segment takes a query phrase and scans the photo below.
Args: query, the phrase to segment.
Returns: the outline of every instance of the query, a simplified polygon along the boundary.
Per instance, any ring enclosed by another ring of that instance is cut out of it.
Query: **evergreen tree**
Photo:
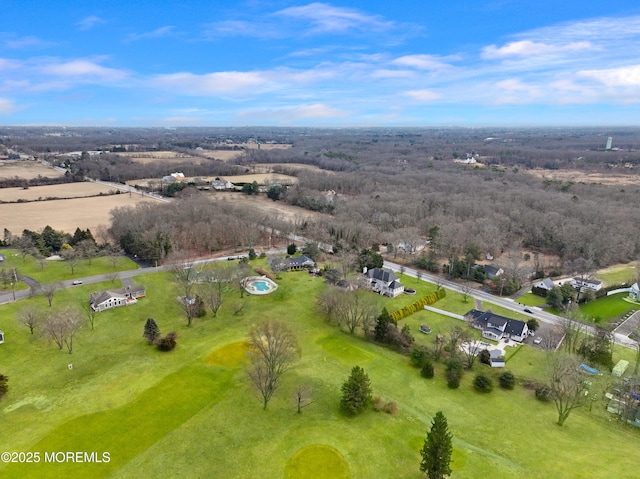
[[[160,337],[160,330],[157,324],[153,318],[148,318],[145,324],[143,336],[148,342],[150,344],[156,343]]]
[[[0,372],[0,400],[1,400],[8,390],[8,377]]]
[[[395,321],[391,317],[387,309],[384,307],[381,313],[376,320],[376,324],[374,330],[374,340],[381,342],[386,342],[389,330],[391,324],[395,325]]]
[[[346,413],[350,415],[355,415],[360,413],[372,403],[372,390],[368,376],[362,368],[354,366],[349,377],[342,386],[342,397],[340,403],[341,409]]]
[[[450,466],[452,451],[452,436],[448,429],[447,418],[438,410],[432,421],[430,430],[427,434],[421,453],[422,458],[420,470],[425,473],[428,479],[442,479],[452,473]]]

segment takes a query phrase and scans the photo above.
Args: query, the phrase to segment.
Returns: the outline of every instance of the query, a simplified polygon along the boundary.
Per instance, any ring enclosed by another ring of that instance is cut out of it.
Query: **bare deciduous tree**
[[[282,375],[293,367],[300,354],[300,350],[296,336],[293,332],[285,323],[276,321],[266,321],[253,327],[249,334],[250,350],[249,354],[250,362],[248,369],[248,376],[261,395],[265,411],[268,403],[279,386]]]
[[[47,300],[49,307],[52,307],[53,298],[55,294],[61,287],[61,283],[55,282],[57,283],[51,283],[45,284],[40,286],[39,291]]]
[[[304,385],[299,385],[294,392],[294,399],[296,405],[297,413],[301,413],[303,408],[304,408],[316,401],[313,398],[313,390],[310,386]]]
[[[380,312],[375,303],[372,302],[368,291],[359,290],[345,293],[338,292],[339,298],[334,314],[339,325],[346,328],[350,334],[354,334],[359,327],[363,327],[365,323],[369,324],[377,317]]]
[[[233,279],[233,272],[231,268],[225,266],[221,266],[207,272],[205,281],[199,288],[200,293],[205,303],[212,312],[215,318],[224,301],[231,289],[230,283]]]
[[[48,315],[45,320],[43,325],[43,329],[46,335],[55,342],[59,349],[62,349],[65,345],[70,355],[73,351],[73,341],[75,336],[82,326],[82,316],[78,310],[72,307],[66,307],[60,310],[55,311]]]
[[[42,314],[36,307],[32,306],[27,306],[18,312],[18,320],[29,328],[31,334],[34,334],[34,330],[38,327],[42,320]]]
[[[562,426],[573,410],[584,405],[585,399],[584,376],[578,371],[579,362],[575,356],[559,353],[553,353],[549,355],[548,372],[548,376],[551,393],[551,397],[556,406],[558,414],[558,425]]]

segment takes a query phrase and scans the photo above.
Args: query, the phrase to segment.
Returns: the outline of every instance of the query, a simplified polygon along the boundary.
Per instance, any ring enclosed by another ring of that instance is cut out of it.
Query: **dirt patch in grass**
[[[138,195],[119,194],[113,195],[61,200],[42,201],[27,203],[12,203],[0,204],[0,228],[6,228],[14,234],[20,234],[25,229],[37,231],[48,225],[55,229],[73,234],[77,227],[84,229],[88,228],[95,234],[99,225],[111,225],[110,211],[119,206],[133,206],[142,201],[153,201]]]
[[[3,160],[0,164],[0,179],[8,179],[17,177],[24,179],[33,179],[39,176],[53,178],[57,178],[63,176],[64,173],[53,169],[44,165],[38,161],[33,161]]]
[[[269,216],[283,219],[291,221],[320,219],[324,215],[321,213],[313,212],[300,207],[289,205],[280,201],[273,201],[263,196],[249,196],[239,192],[209,192],[210,198],[215,201],[227,201],[239,205],[247,205],[259,210]]]
[[[86,182],[80,182],[78,183],[68,183],[57,185],[47,185],[31,187],[27,189],[19,188],[4,188],[0,189],[0,201],[7,202],[13,202],[21,200],[28,201],[35,201],[41,199],[53,198],[57,199],[87,197],[101,194],[113,194],[118,190],[101,184]]]

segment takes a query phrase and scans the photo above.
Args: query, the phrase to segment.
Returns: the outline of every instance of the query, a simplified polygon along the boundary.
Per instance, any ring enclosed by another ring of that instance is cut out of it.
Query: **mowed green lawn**
[[[0,307],[0,328],[6,333],[6,343],[0,346],[0,372],[9,376],[10,393],[0,402],[0,451],[41,452],[39,464],[0,464],[0,478],[75,477],[159,477],[252,478],[323,477],[312,473],[331,467],[337,477],[366,478],[421,478],[419,452],[433,413],[443,410],[454,438],[453,477],[538,478],[612,477],[636,478],[640,431],[610,420],[598,401],[593,408],[574,411],[563,428],[556,426],[555,406],[539,402],[519,385],[513,392],[496,389],[489,395],[476,394],[471,385],[474,373],[467,373],[459,390],[447,389],[442,364],[436,364],[436,379],[424,380],[405,357],[339,331],[316,313],[315,298],[324,286],[321,280],[301,272],[282,275],[277,292],[267,296],[230,296],[215,319],[209,315],[188,328],[175,297],[179,294],[168,273],[139,276],[135,281],[146,286],[148,296],[135,305],[97,314],[95,331],[86,326],[78,335],[71,355],[42,338],[34,337],[15,318],[17,311],[29,303],[48,309],[42,297]],[[299,337],[303,353],[297,367],[288,373],[266,412],[247,379],[244,367],[245,338],[251,325],[263,319],[287,321]],[[370,376],[375,395],[398,404],[396,415],[370,411],[351,419],[339,413],[340,387],[354,365],[361,365]],[[422,311],[407,319],[418,341],[426,345],[459,321]],[[177,350],[163,354],[141,339],[146,318],[155,318],[164,334],[174,329],[178,334]],[[109,463],[43,463],[45,451],[110,453]],[[544,354],[525,346],[508,364],[517,376],[521,370],[534,377],[543,370]],[[101,285],[85,285],[57,292],[53,307],[82,301]],[[292,391],[301,384],[313,388],[314,402],[297,415]],[[415,297],[403,296],[395,300],[372,296],[392,311],[435,288],[424,283]],[[474,306],[453,293],[436,306],[463,312]],[[416,332],[421,321],[431,324],[434,333],[427,336]],[[242,315],[231,314],[239,302],[245,303]],[[476,364],[476,368],[494,376],[497,372]]]
[[[47,260],[39,261],[29,255],[23,258],[15,249],[1,250],[0,251],[7,258],[1,265],[5,271],[11,271],[14,267],[18,274],[29,276],[42,283],[50,283],[101,274],[106,274],[138,268],[137,264],[125,256],[111,257],[98,257],[80,260],[74,263],[73,274],[69,263],[58,260]]]
[[[628,293],[620,293],[603,297],[585,304],[580,304],[580,312],[590,319],[597,323],[601,323],[605,324],[610,321],[619,317],[631,310],[636,310],[640,309],[640,305],[624,300],[628,297]]]

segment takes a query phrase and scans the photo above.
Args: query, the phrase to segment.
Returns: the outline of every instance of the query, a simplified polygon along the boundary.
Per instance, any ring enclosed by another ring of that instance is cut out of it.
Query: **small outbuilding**
[[[622,376],[626,370],[629,364],[629,361],[625,360],[620,360],[614,367],[612,370],[612,374],[617,377],[622,377]]]

